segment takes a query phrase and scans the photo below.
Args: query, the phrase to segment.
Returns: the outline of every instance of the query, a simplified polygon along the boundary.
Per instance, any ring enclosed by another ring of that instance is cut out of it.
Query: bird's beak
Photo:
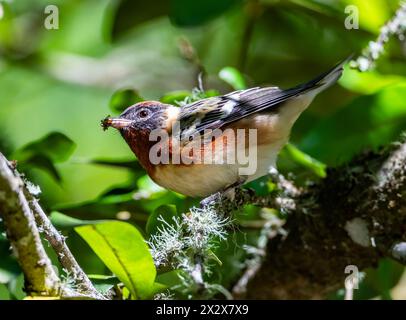
[[[106,130],[110,127],[112,127],[116,129],[123,129],[131,125],[132,121],[127,119],[119,118],[113,118],[107,117],[101,121],[101,126],[102,126],[104,130]]]

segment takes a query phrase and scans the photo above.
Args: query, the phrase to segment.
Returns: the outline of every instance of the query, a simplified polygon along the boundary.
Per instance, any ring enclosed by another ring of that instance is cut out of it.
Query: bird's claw
[[[222,194],[221,192],[217,192],[203,199],[200,203],[200,207],[202,208],[217,204],[218,203],[220,203],[222,198]]]

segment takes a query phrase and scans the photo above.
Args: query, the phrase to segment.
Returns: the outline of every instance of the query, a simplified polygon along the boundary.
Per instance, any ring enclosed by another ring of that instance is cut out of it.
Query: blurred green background
[[[0,0],[0,150],[10,159],[19,159],[19,169],[42,188],[41,202],[48,212],[57,211],[81,219],[119,219],[131,221],[143,231],[149,214],[163,204],[176,204],[178,211],[183,212],[197,201],[161,189],[149,180],[118,133],[112,131],[102,132],[99,121],[108,114],[114,114],[114,102],[111,98],[118,90],[127,90],[125,96],[119,91],[119,100],[130,103],[138,98],[176,100],[197,86],[198,73],[205,71],[205,87],[225,94],[234,89],[218,75],[224,67],[232,66],[242,73],[248,86],[276,85],[286,88],[308,80],[329,68],[352,53],[359,54],[365,46],[379,34],[379,28],[394,14],[400,2],[396,0],[283,0],[170,0],[143,1],[121,0],[56,0],[51,3],[59,8],[59,30],[47,30],[44,26],[46,0]],[[366,148],[375,148],[395,140],[406,127],[406,43],[394,38],[388,44],[374,71],[362,73],[347,68],[339,84],[322,93],[300,118],[293,129],[291,142],[304,152],[325,164],[333,166],[347,161],[356,153]],[[220,272],[212,276],[226,287],[238,273],[245,253],[237,243],[246,241],[254,243],[258,232],[248,231],[244,234],[230,236],[230,245],[219,249],[223,262]],[[8,244],[2,235],[0,242],[0,297],[22,298],[22,291],[18,291],[19,271],[8,250]],[[372,273],[369,286],[360,295],[367,298],[385,294],[397,283],[403,269],[391,262],[383,261],[384,271]],[[319,179],[319,167],[302,163],[285,149],[280,158],[279,167],[283,173],[293,172],[298,181]],[[66,228],[71,246],[85,270],[90,273],[107,273],[104,266],[77,235]],[[359,10],[359,29],[347,30],[344,26],[345,6],[355,4]],[[240,214],[246,220],[258,218],[258,209]],[[396,297],[406,298],[405,290]],[[264,185],[257,183],[254,187],[258,190]]]

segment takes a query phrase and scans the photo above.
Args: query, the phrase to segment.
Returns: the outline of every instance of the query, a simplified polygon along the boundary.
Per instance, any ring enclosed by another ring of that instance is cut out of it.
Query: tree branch
[[[30,295],[41,295],[54,296],[59,295],[60,287],[60,282],[43,247],[34,218],[24,194],[24,184],[22,180],[19,176],[14,174],[12,167],[5,157],[0,153],[0,212],[4,221],[7,235],[15,255],[18,257],[18,261],[25,275],[25,291]]]
[[[380,257],[391,257],[406,265],[406,142],[402,141],[378,152],[370,152],[362,154],[346,165],[328,170],[328,175],[323,181],[306,188],[296,188],[292,182],[275,172],[270,174],[282,191],[282,195],[257,196],[249,190],[237,189],[232,193],[228,192],[204,199],[202,203],[209,205],[214,205],[219,214],[228,215],[234,210],[238,210],[248,204],[276,208],[289,214],[284,228],[289,232],[277,235],[269,230],[269,222],[264,225],[258,252],[234,287],[233,292],[235,298],[266,299],[308,299],[323,298],[330,293],[344,286],[346,265],[355,265],[360,270],[376,266]]]
[[[19,174],[10,164],[4,156],[0,153],[0,207],[6,225],[7,236],[15,250],[26,279],[26,290],[29,295],[59,295],[64,298],[75,299],[106,299],[95,288],[87,276],[80,267],[67,246],[64,238],[51,223],[35,197],[29,190],[26,183],[21,178]],[[59,261],[68,274],[74,279],[77,291],[61,286],[60,282],[42,245],[37,226],[43,231],[45,236],[55,251]]]
[[[380,257],[392,257],[405,264],[406,259],[406,143],[404,142],[377,153],[366,153],[353,160],[350,164],[329,170],[327,178],[315,185],[301,192],[295,200],[295,210],[291,210],[285,227],[289,231],[286,238],[279,236],[268,243],[265,259],[256,274],[248,284],[246,298],[255,299],[312,299],[323,298],[328,294],[344,286],[345,266],[354,265],[360,270],[376,266]]]
[[[34,196],[26,190],[25,194],[32,210],[37,224],[43,231],[45,237],[51,245],[56,253],[59,261],[70,277],[72,277],[77,287],[77,291],[91,298],[104,300],[106,298],[96,290],[90,280],[81,268],[72,254],[65,241],[65,237],[59,233],[59,232],[52,224],[43,210]]]

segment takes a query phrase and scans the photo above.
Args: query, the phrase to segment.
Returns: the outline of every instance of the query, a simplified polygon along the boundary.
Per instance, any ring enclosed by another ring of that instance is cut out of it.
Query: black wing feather
[[[271,110],[283,102],[293,97],[298,96],[321,86],[328,86],[336,81],[341,74],[344,64],[348,59],[335,66],[335,67],[310,81],[290,89],[284,90],[276,87],[260,88],[253,88],[245,90],[239,90],[223,96],[208,98],[183,106],[180,113],[180,131],[182,140],[198,134],[202,134],[204,130],[209,129],[214,130],[232,122],[234,122],[252,114],[266,110]]]

